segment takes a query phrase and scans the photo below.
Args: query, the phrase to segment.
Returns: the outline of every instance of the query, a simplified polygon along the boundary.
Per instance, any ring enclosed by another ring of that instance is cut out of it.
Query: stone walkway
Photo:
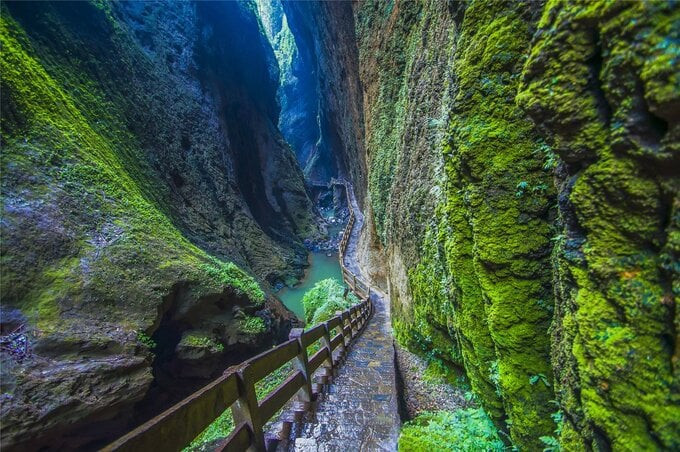
[[[358,264],[357,252],[359,238],[364,222],[364,218],[363,214],[359,208],[358,204],[350,183],[345,182],[348,192],[351,206],[347,206],[352,209],[354,213],[355,219],[345,253],[344,259],[344,263],[346,267],[359,277],[361,274],[363,281],[367,280],[364,276]]]
[[[371,297],[375,310],[365,329],[352,346],[343,364],[329,386],[328,391],[300,429],[290,450],[298,451],[331,452],[338,451],[396,451],[401,421],[398,412],[398,398],[396,386],[395,354],[389,317],[389,298],[372,290]],[[357,263],[356,252],[358,239],[363,223],[363,218],[350,187],[350,197],[355,216],[355,223],[351,233],[345,257],[345,265],[356,274],[362,274]]]

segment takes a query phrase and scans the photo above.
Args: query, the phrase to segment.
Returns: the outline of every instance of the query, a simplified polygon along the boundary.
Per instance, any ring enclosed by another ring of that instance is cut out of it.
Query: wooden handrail
[[[344,257],[355,218],[349,194],[348,184],[344,184],[350,216],[339,247],[339,257],[344,281],[362,301],[325,322],[321,323],[306,331],[295,329],[290,332],[289,340],[238,365],[230,368],[219,378],[162,413],[102,449],[104,451],[146,451],[150,450],[179,451],[187,445],[230,406],[236,428],[216,449],[226,451],[265,450],[264,424],[289,402],[296,393],[302,401],[311,401],[311,376],[326,362],[329,369],[335,368],[334,354],[345,355],[348,347],[364,328],[373,311],[370,295],[370,286],[344,265]],[[296,363],[296,370],[259,402],[255,391],[255,383],[294,359]],[[310,359],[307,355],[307,348],[321,340],[321,347]],[[330,337],[331,332],[336,329],[340,332],[336,336]]]
[[[281,344],[246,361],[251,367],[251,373],[256,382],[260,380],[294,358],[299,353],[300,347],[296,340],[292,339]]]
[[[136,451],[155,450],[161,437],[163,443],[185,445],[189,443],[212,422],[235,402],[239,396],[236,376],[232,373],[221,377],[156,417],[107,446],[104,450]]]
[[[356,274],[344,264],[344,260],[349,239],[356,220],[354,211],[350,195],[349,184],[343,181],[332,180],[332,183],[340,184],[344,185],[347,205],[350,213],[348,223],[343,232],[343,236],[339,245],[339,260],[342,272],[343,279],[353,292],[357,294],[361,298],[370,298],[370,285],[363,280],[360,275]]]
[[[221,446],[229,450],[236,450],[231,447],[244,442],[243,425],[248,429],[249,447],[255,450],[264,449],[263,425],[309,382],[309,377],[327,360],[332,360],[332,353],[343,343],[350,343],[361,331],[371,313],[370,300],[366,299],[359,304],[335,316],[326,323],[303,332],[298,339],[292,339],[227,370],[224,375],[151,420],[105,447],[104,451],[180,450],[188,444],[226,409],[231,408],[238,427]],[[355,328],[346,328],[329,342],[328,348],[323,347],[308,360],[304,350],[305,364],[309,372],[306,377],[303,371],[297,370],[260,401],[247,399],[254,397],[254,383],[301,354],[302,343],[310,345],[324,338],[318,331],[324,332],[328,323],[341,326],[350,319],[351,310],[358,315],[350,321],[352,326],[359,325]]]

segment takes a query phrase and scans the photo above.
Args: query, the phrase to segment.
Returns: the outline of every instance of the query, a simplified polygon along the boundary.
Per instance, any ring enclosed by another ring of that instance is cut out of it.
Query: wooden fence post
[[[358,319],[356,310],[352,311],[352,309],[350,309],[349,319],[350,323],[351,333],[351,339],[353,340],[356,336],[358,332]],[[357,321],[354,326],[352,326],[352,322],[353,320],[357,320]]]
[[[324,332],[322,338],[322,343],[324,347],[328,350],[329,356],[328,361],[329,365],[327,366],[331,373],[334,367],[333,358],[333,352],[331,346],[331,342],[330,331],[328,326],[328,322],[324,322]]]
[[[293,328],[289,335],[289,339],[297,339],[300,350],[295,360],[297,369],[301,371],[305,379],[305,382],[300,390],[299,389],[298,396],[299,400],[303,402],[312,402],[311,375],[309,374],[307,349],[302,340],[303,328]]]
[[[341,347],[339,360],[340,359],[344,358],[344,357],[346,353],[346,346],[344,336],[344,322],[343,315],[342,311],[336,311],[335,315],[340,317],[339,333],[341,334],[341,341],[338,345],[338,347]]]
[[[352,339],[351,328],[350,316],[348,311],[344,311],[342,314],[341,332],[342,332],[345,350],[347,350]],[[347,331],[349,328],[349,332]]]
[[[246,366],[236,369],[237,382],[239,390],[239,399],[231,407],[233,419],[236,426],[243,422],[249,426],[252,436],[252,441],[248,451],[253,451],[260,452],[265,450],[263,427],[259,414],[257,397],[254,385],[254,379],[250,374],[250,367],[247,363]]]

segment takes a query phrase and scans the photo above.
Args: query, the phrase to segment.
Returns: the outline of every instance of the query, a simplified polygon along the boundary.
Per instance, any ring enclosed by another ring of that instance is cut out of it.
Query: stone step
[[[364,331],[346,351],[334,353],[333,358],[336,369],[322,369],[314,375],[312,387],[317,399],[309,406],[310,411],[300,414],[290,413],[283,416],[290,424],[288,438],[277,437],[276,450],[309,452],[396,451],[400,422],[397,406],[396,383],[393,342],[391,328],[387,313],[389,300],[377,292],[371,292],[371,298],[374,308],[374,313]],[[361,274],[357,261],[357,246],[359,233],[363,225],[363,219],[350,185],[348,183],[348,195],[355,217],[343,262],[354,273]]]

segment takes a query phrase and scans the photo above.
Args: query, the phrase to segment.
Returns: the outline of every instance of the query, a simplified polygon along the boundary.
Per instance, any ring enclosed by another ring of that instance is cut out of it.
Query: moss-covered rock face
[[[364,78],[367,84],[367,140],[369,155],[369,190],[376,232],[386,250],[395,332],[401,342],[466,371],[471,385],[498,426],[507,430],[518,447],[540,448],[539,436],[550,434],[554,428],[550,415],[552,398],[548,332],[552,302],[550,263],[551,220],[555,218],[554,191],[540,151],[541,137],[514,101],[523,62],[531,37],[534,12],[525,5],[490,2],[451,5],[435,2],[426,5],[404,2],[389,8],[381,3],[364,3],[358,14]],[[373,31],[378,28],[393,30],[380,42]],[[543,375],[547,383],[536,384],[532,376]]]
[[[556,373],[556,389],[565,416],[560,439],[566,449],[669,450],[680,448],[680,410],[677,337],[678,313],[675,305],[678,292],[678,198],[680,83],[678,76],[680,9],[668,2],[596,3],[549,2],[544,8],[523,75],[518,102],[544,130],[553,151],[560,157],[555,179],[560,191],[561,228],[554,252],[556,307],[553,335],[553,363]]]
[[[364,92],[368,176],[368,227],[364,232],[365,262],[385,266],[374,272],[377,284],[384,274],[391,298],[395,333],[401,342],[466,373],[472,388],[497,426],[521,449],[538,450],[555,435],[567,450],[670,449],[678,448],[677,311],[674,307],[678,289],[678,77],[678,8],[671,3],[509,2],[476,0],[467,3],[419,2],[360,2],[354,10]]]
[[[217,355],[208,374],[273,339],[288,317],[261,289],[294,274],[306,256],[301,239],[314,232],[312,210],[295,157],[277,132],[276,71],[273,56],[250,5],[233,3],[219,4],[77,3],[3,3],[0,36],[2,43],[2,333],[24,323],[32,352],[21,361],[2,353],[3,445],[60,447],[62,435],[87,421],[91,426],[69,438],[69,448],[88,443],[89,437],[103,437],[97,422],[116,418],[124,428],[134,403],[144,397],[155,375],[159,387],[174,383],[158,376],[182,377],[183,363]],[[111,424],[103,427],[109,435],[116,433]]]
[[[454,307],[459,306],[464,352],[471,357],[465,362],[494,384],[496,395],[500,398],[513,443],[522,448],[533,449],[540,446],[539,436],[548,434],[553,428],[549,413],[554,409],[548,402],[552,399],[548,331],[551,314],[552,297],[549,258],[551,246],[551,221],[554,217],[554,190],[540,154],[541,141],[531,123],[518,108],[514,100],[525,52],[531,36],[532,11],[524,5],[477,2],[467,7],[458,40],[457,56],[454,66],[458,80],[457,92],[452,104],[450,127],[451,139],[444,149],[448,181],[443,224],[453,229],[443,239],[451,282],[459,296],[453,296]],[[489,389],[473,376],[471,382],[496,413],[497,406]],[[486,326],[490,340],[481,338],[482,331],[468,332],[480,329],[480,324]],[[545,375],[548,384],[531,379],[537,375]]]

